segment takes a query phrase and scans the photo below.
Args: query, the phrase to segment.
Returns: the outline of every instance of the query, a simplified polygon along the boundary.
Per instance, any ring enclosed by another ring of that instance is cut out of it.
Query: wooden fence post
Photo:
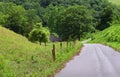
[[[76,39],[74,42],[74,48],[76,45]]]
[[[60,49],[62,49],[62,42],[60,42]]]
[[[67,46],[68,48],[68,40],[66,44]]]
[[[53,44],[52,54],[53,60],[54,62],[56,58],[55,51],[55,44]]]
[[[70,41],[70,46],[72,46],[72,43]]]

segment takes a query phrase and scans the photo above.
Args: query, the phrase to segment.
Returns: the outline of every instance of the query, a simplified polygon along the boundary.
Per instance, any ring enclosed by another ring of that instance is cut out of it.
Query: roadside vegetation
[[[118,5],[120,5],[120,0],[108,0],[112,3]]]
[[[0,54],[0,77],[46,77],[55,73],[55,71],[61,68],[64,63],[71,59],[71,57],[77,53],[80,49],[82,46],[80,42],[80,40],[85,40],[81,38],[85,38],[92,37],[94,43],[103,43],[111,46],[115,48],[120,49],[119,45],[120,39],[120,35],[119,37],[120,31],[120,10],[119,6],[117,6],[111,3],[107,0],[0,0]],[[57,60],[53,61],[52,52],[54,49],[53,43],[55,44],[56,55],[56,59]],[[60,42],[50,42],[53,41],[57,41],[59,40],[50,40],[51,35],[60,40],[58,41]],[[61,46],[60,41],[61,43],[62,41],[62,49]],[[115,25],[110,25],[112,24],[117,24]]]
[[[110,26],[110,24],[113,19],[113,17],[111,20],[111,15],[113,15],[115,21],[116,19],[119,20],[114,16],[118,15],[120,15],[119,12],[120,12],[119,8],[113,5],[106,0],[69,0],[71,1],[65,0],[21,0],[1,0],[0,3],[0,25],[7,28],[28,38],[29,38],[29,33],[34,29],[34,25],[35,25],[38,23],[42,23],[42,26],[45,28],[49,27],[51,35],[53,33],[55,33],[56,34],[65,41],[75,40],[78,39],[78,40],[85,35],[90,32],[95,32],[96,28],[98,30],[102,30]],[[113,12],[114,9],[117,12]],[[106,19],[103,18],[106,17]],[[105,25],[105,27],[102,26]]]
[[[120,24],[116,24],[114,25],[113,25],[110,27],[102,31],[96,33],[92,35],[93,41],[92,39],[92,43],[100,43],[108,45],[120,51]]]
[[[61,49],[59,43],[54,43],[56,47],[56,61],[54,62],[52,58],[52,47],[53,43],[47,43],[47,45],[46,47],[43,43],[42,45],[36,44],[29,42],[26,38],[11,31],[2,27],[0,27],[0,77],[46,77],[50,75],[55,73],[55,71],[60,69],[62,66],[62,64],[66,63],[69,59],[78,52],[81,47],[81,46],[80,42],[76,42],[76,44],[74,47],[74,43],[71,43],[71,47],[69,44],[67,48],[66,42],[63,42],[63,45]]]

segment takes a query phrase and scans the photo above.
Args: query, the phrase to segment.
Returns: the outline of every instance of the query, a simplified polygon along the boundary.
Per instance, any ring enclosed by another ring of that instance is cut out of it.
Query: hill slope
[[[117,25],[112,25],[112,26],[100,32],[93,34],[93,36],[94,40],[91,42],[98,43],[103,43],[111,46],[115,48],[116,49],[120,50],[120,24],[115,24]]]
[[[49,59],[51,59],[50,62],[52,59],[53,58],[49,55],[50,53],[49,51],[45,53],[43,52],[49,49],[44,50],[44,47],[42,46],[40,46],[36,44],[34,44],[30,42],[24,37],[13,32],[2,27],[0,27],[0,61],[3,61],[0,64],[0,77],[9,77],[7,76],[14,77],[16,76],[21,77],[26,77],[28,74],[28,77],[33,74],[33,75],[38,72],[42,72],[40,70],[44,69],[50,66],[48,65],[50,64],[43,65],[45,64],[41,61],[49,62],[48,58]]]
[[[120,0],[108,0],[114,4],[119,5],[120,5]]]
[[[78,50],[78,49],[82,46],[78,45],[75,47],[77,48],[69,47],[64,46],[67,44],[62,44],[64,45],[62,49],[61,50],[58,43],[54,43],[56,44],[56,49],[58,52],[56,52],[57,56],[56,62],[54,62],[53,63],[51,53],[52,45],[50,42],[46,47],[43,45],[41,46],[37,44],[34,44],[30,42],[24,37],[13,32],[0,26],[0,77],[46,77],[51,74],[53,74],[55,70],[60,68],[61,64],[62,64],[70,59]],[[64,52],[59,52],[61,51],[63,51]]]

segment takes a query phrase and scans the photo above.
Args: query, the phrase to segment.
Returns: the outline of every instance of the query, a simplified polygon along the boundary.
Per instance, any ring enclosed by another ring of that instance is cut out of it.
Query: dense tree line
[[[115,23],[119,23],[120,19],[120,9],[116,6],[110,3],[106,0],[0,0],[0,24],[7,28],[8,28],[14,31],[27,37],[28,37],[30,32],[34,29],[34,25],[35,25],[38,23],[43,23],[41,24],[45,27],[49,27],[51,34],[53,33],[58,34],[58,36],[64,40],[72,40],[79,39],[85,34],[89,32],[95,32],[95,30],[102,30],[110,26],[110,24]]]
[[[8,28],[20,34],[27,36],[29,32],[29,30],[30,32],[32,28],[35,23],[40,22],[40,18],[39,17],[36,13],[34,9],[26,10],[20,5],[17,5],[13,3],[2,3],[1,1],[0,6],[0,16],[1,14],[0,20],[0,24],[7,28]]]
[[[84,6],[80,6],[76,5],[78,6],[73,6],[68,8],[63,12],[60,14],[57,22],[57,32],[60,36],[61,37],[63,38],[61,39],[68,40],[73,40],[80,39],[80,36],[81,38],[84,32],[88,32],[92,31],[93,24],[91,23],[93,19],[92,15],[91,17],[91,12],[92,11],[88,10],[88,8]]]

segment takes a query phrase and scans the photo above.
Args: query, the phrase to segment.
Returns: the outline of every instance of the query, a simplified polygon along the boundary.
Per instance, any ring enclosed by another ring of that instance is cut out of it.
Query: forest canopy
[[[0,23],[1,25],[14,31],[15,32],[25,36],[28,37],[29,33],[33,30],[35,24],[40,23],[42,23],[43,27],[48,27],[50,30],[51,34],[54,33],[55,33],[61,38],[64,40],[68,40],[73,39],[71,40],[78,39],[79,39],[87,33],[91,32],[95,32],[97,30],[103,30],[108,27],[113,23],[119,23],[120,19],[120,9],[116,6],[108,2],[108,0],[0,0]],[[70,36],[68,35],[71,34]],[[69,36],[66,36],[67,35]]]

